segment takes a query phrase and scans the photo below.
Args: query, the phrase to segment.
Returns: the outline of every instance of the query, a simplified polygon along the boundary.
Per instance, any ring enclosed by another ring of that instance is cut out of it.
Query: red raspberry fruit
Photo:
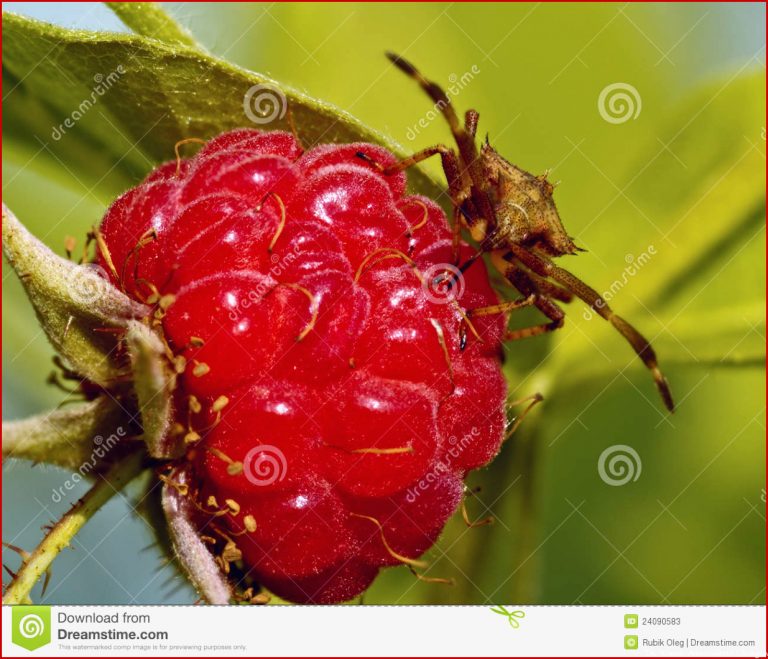
[[[385,166],[396,161],[387,150],[371,144],[325,145],[305,152],[289,133],[234,130],[209,141],[193,159],[161,165],[142,184],[124,194],[110,207],[99,229],[107,247],[100,263],[129,295],[164,308],[160,329],[173,353],[187,361],[174,393],[176,419],[189,446],[183,458],[170,464],[183,471],[201,530],[222,569],[295,602],[339,602],[365,591],[381,567],[413,561],[435,542],[445,523],[461,501],[464,475],[492,459],[503,441],[505,388],[498,357],[505,319],[497,314],[474,319],[465,350],[458,341],[464,310],[497,303],[483,264],[478,262],[448,290],[443,272],[451,259],[451,233],[441,208],[425,197],[405,195],[405,175],[385,176],[355,154],[360,151]],[[462,261],[472,252],[462,244]]]

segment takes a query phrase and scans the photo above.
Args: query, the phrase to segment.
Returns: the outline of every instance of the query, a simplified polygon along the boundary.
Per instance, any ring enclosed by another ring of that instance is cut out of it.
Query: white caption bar
[[[2,656],[199,656],[518,656],[673,656],[764,657],[766,653],[766,611],[764,606],[607,606],[603,607],[571,606],[556,607],[507,605],[503,606],[445,606],[389,607],[380,606],[308,607],[268,606],[255,607],[159,606],[90,606],[20,607],[2,606]]]

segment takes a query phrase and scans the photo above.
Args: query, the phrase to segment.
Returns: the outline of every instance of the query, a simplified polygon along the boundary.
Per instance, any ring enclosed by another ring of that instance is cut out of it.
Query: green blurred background
[[[385,570],[364,598],[367,603],[612,603],[747,604],[765,603],[765,378],[765,4],[357,4],[165,3],[166,8],[214,54],[337,105],[412,151],[449,138],[441,120],[410,132],[431,104],[381,56],[384,50],[399,51],[443,84],[472,70],[478,71],[456,97],[457,106],[481,111],[480,133],[513,162],[536,173],[551,168],[560,212],[570,233],[589,251],[565,264],[601,292],[622,280],[611,304],[654,339],[680,405],[674,417],[664,415],[647,376],[621,339],[575,304],[561,333],[507,347],[507,365],[513,397],[543,391],[547,397],[488,469],[470,475],[467,484],[483,488],[468,504],[472,516],[494,515],[495,525],[467,530],[458,514],[430,554],[430,576],[455,578],[455,587],[417,582],[405,568]],[[110,503],[57,559],[47,595],[35,599],[48,603],[190,603],[196,597],[152,545],[151,529],[118,498]],[[59,253],[66,235],[82,236],[114,196],[136,181],[110,174],[96,185],[80,178],[77,154],[46,158],[45,135],[37,149],[14,141],[13,118],[3,125],[3,197],[23,221]],[[3,264],[3,418],[19,418],[57,405],[62,395],[44,383],[52,354],[12,272]],[[41,538],[41,528],[67,509],[77,496],[55,504],[51,494],[69,474],[6,459],[3,464],[3,540],[31,550]],[[125,30],[107,8],[87,3],[5,3],[4,9],[70,27]],[[642,463],[636,479],[618,487],[605,483],[598,472],[599,455],[615,444],[632,446]],[[639,93],[640,114],[620,124],[606,121],[597,108],[601,90],[616,82],[630,84]],[[24,107],[23,86],[4,94],[4,110]],[[623,281],[628,264],[651,252],[649,261]],[[14,568],[19,558],[4,549],[4,562]]]

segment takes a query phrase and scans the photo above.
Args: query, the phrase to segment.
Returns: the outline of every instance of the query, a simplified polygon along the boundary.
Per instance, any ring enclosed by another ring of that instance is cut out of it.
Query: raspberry
[[[451,232],[441,208],[427,198],[405,194],[405,175],[384,176],[356,155],[359,151],[385,166],[396,161],[392,153],[371,144],[326,145],[304,152],[291,134],[240,129],[209,141],[194,158],[160,165],[143,183],[114,201],[99,229],[106,247],[100,263],[123,290],[144,303],[163,301],[159,327],[172,353],[186,360],[174,394],[176,422],[189,443],[185,455],[170,466],[184,471],[190,497],[200,513],[197,522],[222,568],[242,584],[259,584],[294,602],[342,602],[366,590],[381,567],[412,562],[431,546],[461,501],[466,473],[489,462],[499,449],[504,433],[506,388],[498,360],[505,319],[500,314],[475,318],[464,350],[459,341],[463,310],[497,303],[482,262],[469,269],[452,289],[435,287],[435,279],[451,260]],[[473,252],[462,244],[462,260]]]

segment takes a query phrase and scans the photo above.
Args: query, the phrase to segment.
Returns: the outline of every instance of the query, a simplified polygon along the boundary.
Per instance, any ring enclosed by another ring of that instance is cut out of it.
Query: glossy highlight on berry
[[[382,567],[406,564],[413,571],[461,502],[466,473],[491,461],[504,438],[506,386],[498,360],[506,318],[501,312],[470,319],[466,311],[498,304],[482,262],[462,276],[462,286],[436,292],[431,279],[449,268],[453,237],[442,209],[429,198],[407,194],[404,173],[386,176],[372,169],[359,154],[386,166],[397,162],[392,153],[372,144],[324,145],[305,151],[290,133],[242,129],[225,133],[206,143],[192,159],[168,162],[112,204],[98,231],[103,244],[99,261],[120,290],[155,308],[152,321],[179,373],[174,394],[175,441],[184,444],[183,457],[168,462],[161,476],[192,512],[195,529],[230,582],[233,594],[260,586],[294,602],[330,603],[348,600],[365,591]],[[463,257],[473,252],[462,243]]]

